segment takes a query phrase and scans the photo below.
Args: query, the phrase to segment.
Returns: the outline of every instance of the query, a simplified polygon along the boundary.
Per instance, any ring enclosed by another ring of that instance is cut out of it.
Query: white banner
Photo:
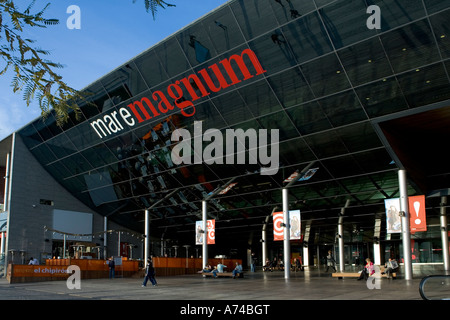
[[[395,198],[391,199],[385,199],[386,217],[387,233],[401,233],[402,226],[401,222],[401,218],[399,214],[400,210],[400,199],[398,198]]]

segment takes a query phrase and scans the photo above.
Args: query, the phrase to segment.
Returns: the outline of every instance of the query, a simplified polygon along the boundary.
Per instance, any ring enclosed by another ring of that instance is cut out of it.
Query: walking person
[[[257,260],[254,252],[253,254],[252,252],[251,257],[251,272],[255,272],[255,267]]]
[[[115,258],[111,257],[108,262],[109,270],[109,277],[110,279],[115,278],[115,264],[114,259]]]
[[[335,264],[335,260],[333,256],[332,257],[332,253],[330,249],[328,252],[327,258],[326,256],[327,262],[327,267],[326,272],[328,272],[328,269],[331,267],[334,271],[335,273],[336,271]]]
[[[149,279],[153,286],[157,286],[157,282],[155,278],[155,272],[152,261],[150,258],[147,261],[147,263],[144,281],[143,280],[142,287],[145,287]]]

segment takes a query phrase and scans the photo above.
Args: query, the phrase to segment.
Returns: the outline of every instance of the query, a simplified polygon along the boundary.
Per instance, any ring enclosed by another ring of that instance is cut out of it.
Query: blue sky
[[[177,6],[159,10],[154,21],[152,14],[145,11],[144,0],[138,0],[133,5],[133,0],[37,0],[33,12],[40,11],[47,3],[51,3],[44,16],[48,18],[55,18],[61,20],[59,25],[42,28],[28,28],[26,36],[37,41],[34,45],[52,52],[48,59],[63,64],[64,68],[58,71],[66,83],[76,89],[82,89],[103,76],[170,35],[228,1],[229,0],[165,0]],[[40,115],[40,109],[35,103],[27,107],[22,98],[22,93],[14,94],[10,86],[11,80],[11,73],[0,76],[0,140],[32,121]],[[66,23],[71,15],[66,9],[71,5],[77,5],[81,12],[81,29],[68,29]],[[22,9],[27,7],[31,0],[15,0],[16,4]],[[5,63],[0,60],[0,68]]]

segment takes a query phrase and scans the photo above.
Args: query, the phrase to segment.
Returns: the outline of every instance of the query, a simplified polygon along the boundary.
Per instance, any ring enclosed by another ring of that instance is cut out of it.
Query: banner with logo
[[[300,210],[297,210],[293,211],[289,211],[290,219],[290,240],[300,240],[301,236],[301,227]]]
[[[289,225],[290,229],[290,240],[297,240],[301,239],[301,225],[300,210],[293,211],[289,211],[290,221]],[[274,241],[280,241],[284,240],[283,212],[273,212],[273,223]]]
[[[425,231],[427,230],[426,224],[425,195],[418,196],[408,197],[408,202],[410,218],[410,229],[411,233]],[[387,233],[400,233],[402,229],[401,219],[400,212],[400,198],[394,198],[392,199],[385,199],[386,217]]]
[[[410,228],[411,232],[418,232],[427,231],[426,218],[425,202],[425,198],[424,194],[419,196],[408,197],[410,217]]]
[[[215,220],[207,220],[207,244],[215,244]]]
[[[207,220],[207,244],[215,244],[215,220]],[[200,221],[196,221],[195,231],[196,245],[202,245],[203,243],[203,232],[202,225],[203,227],[203,222],[201,219]]]
[[[386,217],[387,234],[388,233],[401,233],[401,218],[399,212],[400,214],[400,199],[398,198],[394,198],[392,199],[385,199]]]

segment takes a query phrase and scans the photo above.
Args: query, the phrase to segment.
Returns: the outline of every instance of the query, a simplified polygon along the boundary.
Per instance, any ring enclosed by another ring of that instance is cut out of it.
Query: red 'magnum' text
[[[250,49],[244,49],[240,55],[233,55],[229,58],[212,65],[173,83],[167,86],[166,92],[160,91],[154,91],[151,97],[144,97],[129,104],[109,114],[107,114],[91,122],[91,126],[100,138],[106,137],[124,129],[124,125],[133,126],[137,123],[140,123],[162,115],[172,110],[176,107],[180,109],[181,114],[188,118],[195,114],[195,107],[194,102],[203,97],[209,96],[211,92],[215,93],[234,85],[252,78],[267,72],[261,65],[254,52]],[[256,73],[252,74],[244,61],[244,55],[249,58]],[[231,65],[233,61],[238,67],[242,76],[241,80]],[[220,69],[219,64],[225,70],[228,81]],[[217,81],[217,86],[211,77],[210,72],[214,73],[214,77]],[[185,89],[190,98],[189,100],[183,90]]]

